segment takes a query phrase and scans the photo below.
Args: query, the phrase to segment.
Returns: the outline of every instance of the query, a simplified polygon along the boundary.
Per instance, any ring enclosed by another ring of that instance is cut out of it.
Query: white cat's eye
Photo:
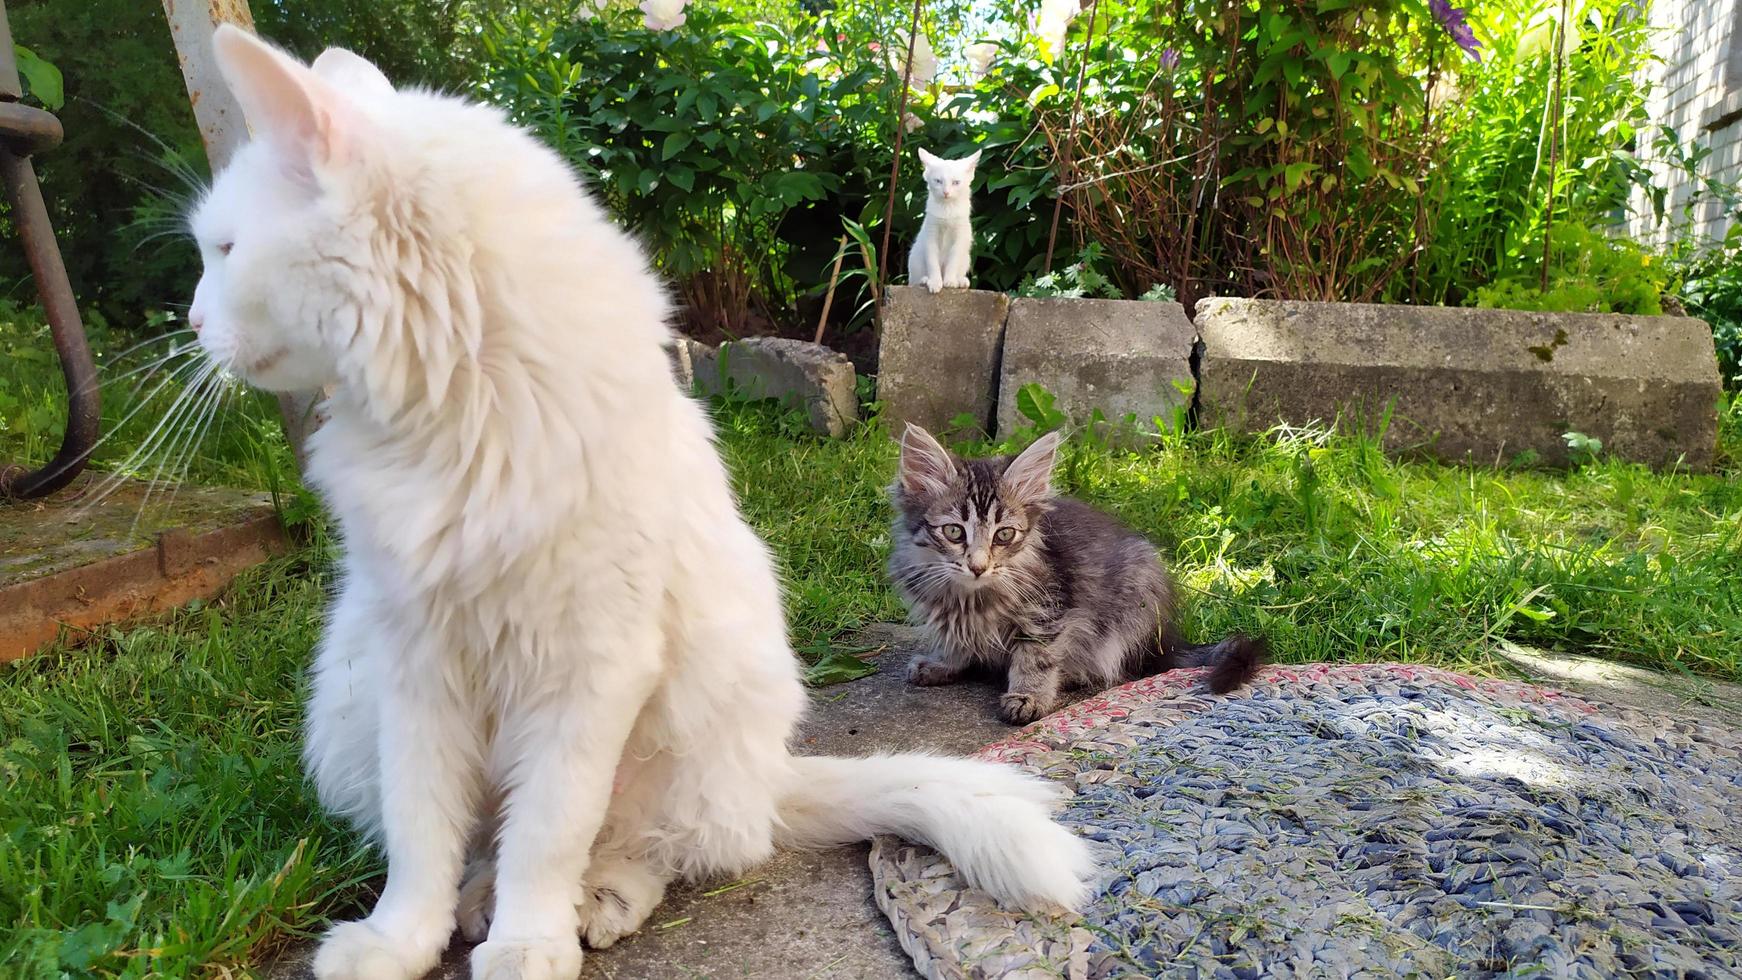
[[[964,540],[965,534],[963,527],[958,524],[948,524],[941,527],[941,531],[945,539],[953,543],[959,543]]]
[[[216,249],[220,255],[226,256],[230,254],[234,246],[234,242],[222,242],[217,245]]]
[[[1005,527],[999,529],[995,534],[994,539],[996,543],[1003,544],[1008,544],[1014,541],[1016,534],[1015,528],[1009,527]]]

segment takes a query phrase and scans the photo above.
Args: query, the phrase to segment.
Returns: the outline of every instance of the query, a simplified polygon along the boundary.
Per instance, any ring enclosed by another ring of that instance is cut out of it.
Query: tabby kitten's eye
[[[1014,541],[1016,534],[1015,528],[1011,527],[1005,527],[999,529],[995,534],[994,539],[997,544],[1009,544]]]
[[[964,530],[962,526],[958,524],[948,524],[941,527],[942,533],[946,540],[953,543],[959,543],[963,541],[965,536]]]

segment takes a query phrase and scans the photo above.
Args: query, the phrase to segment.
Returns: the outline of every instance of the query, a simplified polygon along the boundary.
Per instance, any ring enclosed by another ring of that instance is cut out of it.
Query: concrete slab
[[[128,480],[96,503],[91,498],[106,474],[86,473],[67,488],[44,499],[0,504],[0,663],[28,655],[65,635],[72,640],[99,626],[165,612],[194,599],[215,596],[238,573],[289,547],[268,494],[191,486],[161,488],[148,496],[146,484]]]
[[[836,438],[844,438],[858,417],[856,373],[848,357],[820,344],[780,337],[756,337],[723,343],[717,349],[690,342],[674,351],[674,369],[681,381],[681,358],[687,353],[693,385],[706,394],[719,394],[728,386],[749,398],[774,398],[805,410],[812,430]]]
[[[1055,397],[1054,407],[1079,424],[1086,423],[1096,409],[1116,426],[1132,415],[1137,431],[1155,433],[1157,417],[1170,427],[1176,423],[1176,411],[1188,404],[1195,383],[1190,361],[1197,334],[1179,303],[1069,298],[1022,298],[1012,302],[1007,322],[1000,374],[997,423],[1000,438],[1029,422],[1018,410],[1018,395],[1023,384],[1040,383]]]
[[[1716,406],[1720,389],[1711,331],[1702,321],[1684,318],[1213,298],[1198,303],[1195,320],[1205,346],[1200,367],[1200,412],[1204,423],[1261,432],[1275,425],[1342,424],[1371,430],[1389,405],[1395,409],[1383,441],[1388,450],[1422,452],[1450,462],[1503,463],[1528,450],[1542,463],[1562,466],[1570,461],[1564,433],[1577,432],[1602,440],[1604,454],[1652,465],[1710,469],[1716,445]]]
[[[676,980],[740,978],[763,980],[895,980],[916,975],[873,900],[867,844],[820,852],[782,853],[741,880],[675,887],[644,928],[607,951],[588,951],[582,977],[598,980]],[[797,747],[806,754],[846,755],[925,749],[966,755],[1012,731],[996,714],[998,687],[989,682],[932,688],[914,688],[902,680],[907,659],[916,651],[917,631],[885,623],[844,643],[848,647],[869,647],[880,672],[855,682],[814,690],[812,711],[800,730]],[[272,980],[309,980],[310,944],[262,970]],[[465,980],[469,947],[456,940],[433,978]]]
[[[993,431],[998,395],[1000,352],[1004,341],[1006,314],[1011,301],[1005,294],[979,290],[946,290],[934,295],[919,287],[888,287],[879,344],[877,396],[894,433],[902,431],[899,423],[912,422],[938,434],[947,431],[956,417],[966,414],[988,435]]]
[[[1555,686],[1588,699],[1668,715],[1699,718],[1720,726],[1742,731],[1742,685],[1695,675],[1674,675],[1634,667],[1592,657],[1544,651],[1503,642],[1497,652],[1530,681]]]

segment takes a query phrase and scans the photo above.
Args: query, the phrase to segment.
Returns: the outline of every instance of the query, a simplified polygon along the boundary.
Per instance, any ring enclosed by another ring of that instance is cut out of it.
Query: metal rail
[[[68,416],[59,451],[47,464],[33,471],[18,465],[0,464],[0,500],[44,496],[67,485],[80,473],[96,443],[100,424],[100,397],[96,369],[30,156],[59,145],[63,137],[62,125],[53,114],[21,103],[22,93],[4,1],[0,0],[0,177],[11,205],[11,218],[23,246],[62,367],[68,396]]]

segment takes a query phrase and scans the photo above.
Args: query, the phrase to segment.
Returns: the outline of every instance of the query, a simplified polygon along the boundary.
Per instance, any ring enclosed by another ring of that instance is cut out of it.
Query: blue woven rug
[[[876,842],[871,858],[880,903],[920,972],[934,980],[971,977],[1666,976],[1742,977],[1742,736],[1596,704],[1551,690],[1405,665],[1267,667],[1251,687],[1222,698],[1205,693],[1195,672],[1174,672],[1128,685],[1049,717],[982,754],[1030,768],[1073,789],[1061,818],[1102,849],[1106,875],[1081,921],[1038,919],[1000,909],[930,850],[890,838]]]

